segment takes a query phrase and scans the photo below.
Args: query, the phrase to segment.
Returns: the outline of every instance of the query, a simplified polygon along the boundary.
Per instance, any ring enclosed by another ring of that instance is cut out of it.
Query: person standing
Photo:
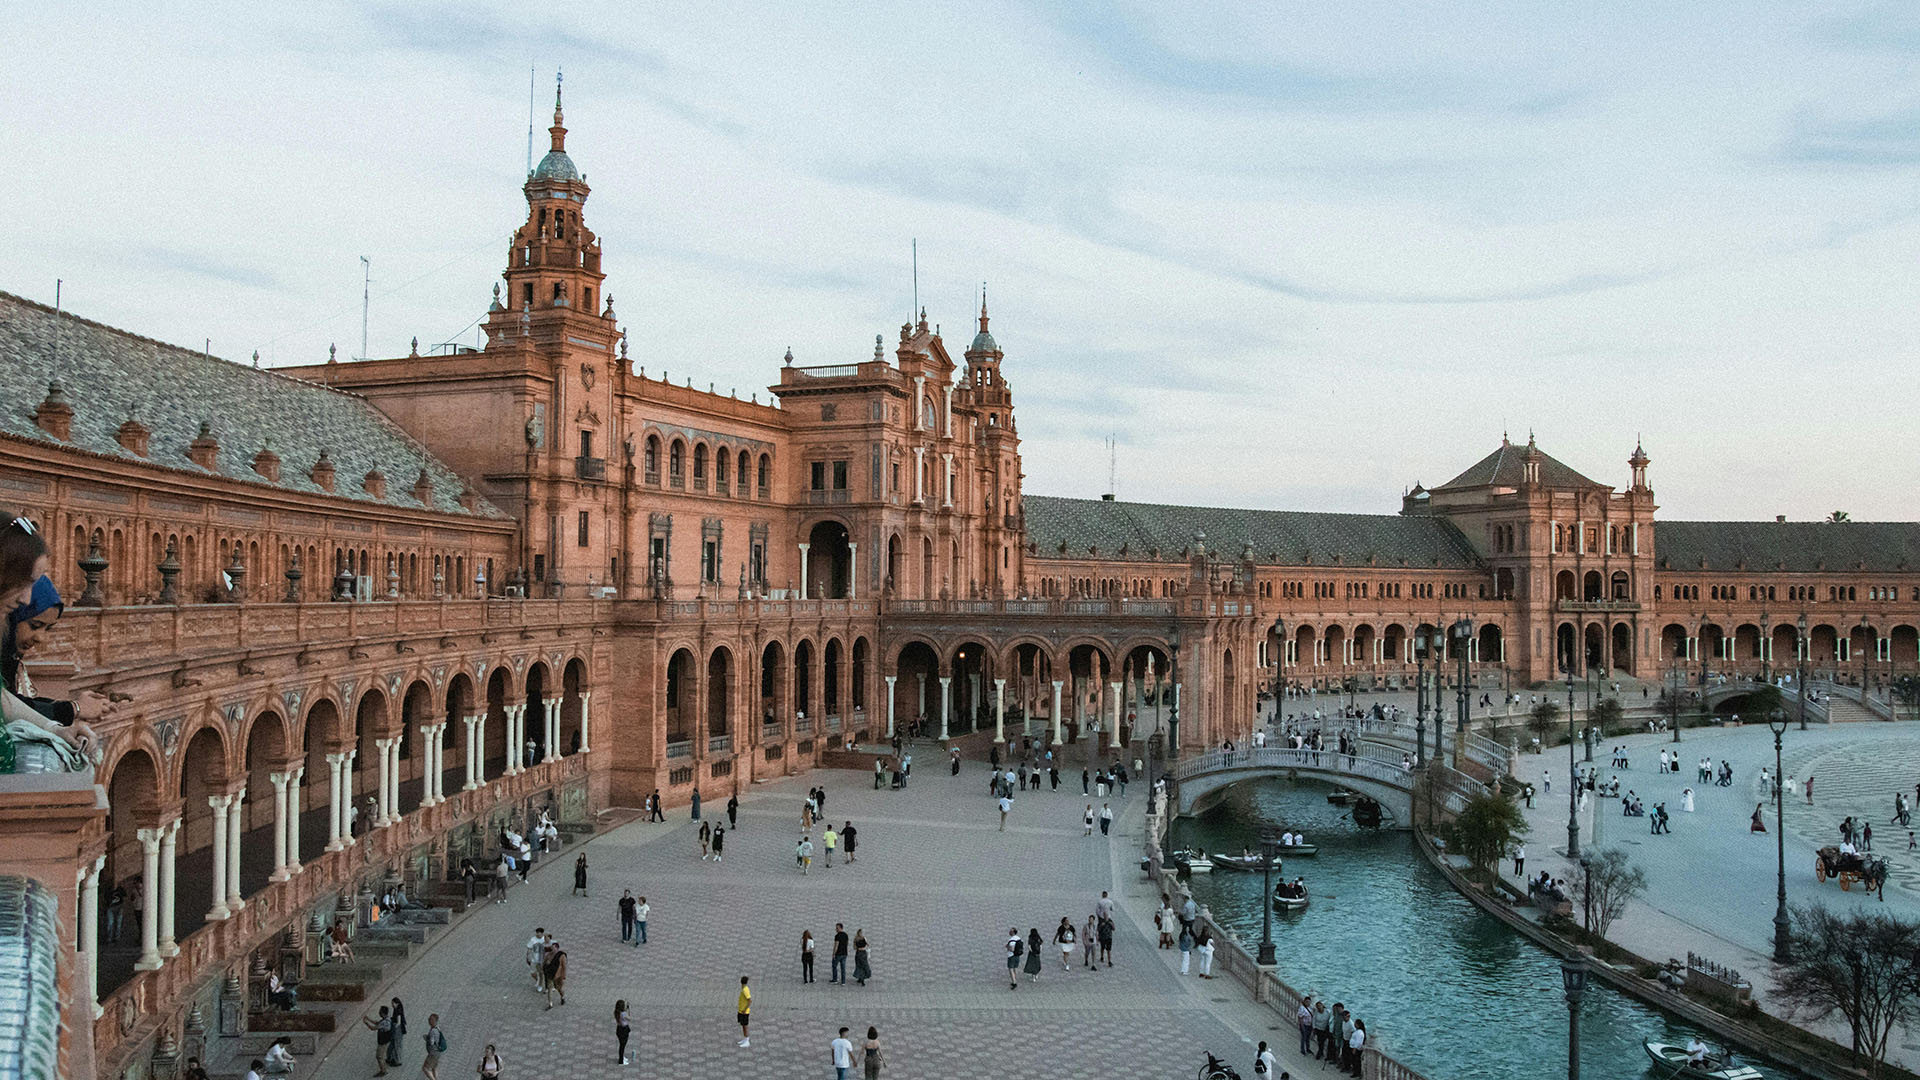
[[[833,1064],[836,1070],[836,1080],[847,1080],[853,1061],[853,1045],[848,1038],[849,1028],[843,1026],[838,1029],[838,1035],[829,1043]]]
[[[815,942],[810,930],[803,930],[800,959],[802,971],[802,984],[810,984],[815,981],[814,966]]]
[[[116,884],[110,892],[106,906],[106,927],[105,940],[111,944],[118,944],[121,936],[128,897],[128,891],[124,886]],[[468,899],[470,903],[473,898],[469,888]]]
[[[1303,1057],[1309,1055],[1313,1029],[1314,1014],[1312,1006],[1314,1000],[1309,996],[1303,996],[1296,1018],[1299,1035],[1300,1053]]]
[[[1085,924],[1082,939],[1083,966],[1089,969],[1096,969],[1096,955],[1098,936],[1098,920],[1096,915],[1090,914]]]
[[[476,901],[477,873],[470,859],[463,859],[461,874],[467,904],[471,906]]]
[[[582,897],[587,897],[587,877],[588,863],[584,850],[578,857],[574,866],[574,878],[573,887],[570,895],[578,895]]]
[[[701,795],[699,789],[695,787],[691,796],[691,820],[701,820]]]
[[[387,1060],[388,1064],[396,1066],[400,1064],[400,1049],[403,1036],[408,1032],[403,1002],[397,996],[391,1000],[392,1033],[388,1043]]]
[[[1010,989],[1017,989],[1021,956],[1025,946],[1016,928],[1010,928],[1005,945],[1005,961]]]
[[[1095,814],[1090,802],[1088,803],[1084,813],[1084,829],[1083,836],[1088,836],[1092,835],[1095,819]]]
[[[1102,916],[1098,919],[1096,934],[1100,952],[1099,958],[1110,970],[1113,966],[1111,956],[1114,937],[1114,922],[1110,917]]]
[[[1322,999],[1315,1002],[1314,1014],[1315,1058],[1322,1061],[1326,1060],[1329,1047],[1331,1021],[1326,1002]]]
[[[650,907],[645,896],[639,896],[635,911],[637,935],[633,943],[634,947],[647,942],[647,930]]]
[[[637,902],[631,890],[627,889],[618,903],[619,919],[621,927],[621,943],[629,943],[634,939],[637,907]]]
[[[616,1001],[613,1011],[617,1044],[617,1057],[620,1065],[625,1066],[631,1064],[626,1051],[631,1033],[631,1018],[627,1003],[624,998]]]
[[[961,762],[959,748],[953,747],[950,752],[950,775],[955,776],[959,775]]]
[[[1352,1022],[1353,1031],[1348,1039],[1346,1069],[1352,1076],[1358,1077],[1362,1075],[1363,1051],[1366,1039],[1366,1029],[1362,1020],[1353,1017]]]
[[[999,831],[1004,831],[1008,816],[1013,804],[1010,796],[1002,795],[999,801],[999,810],[1000,818]]]
[[[874,764],[874,779],[873,786],[874,790],[881,790],[883,786],[883,782],[885,774],[885,759],[876,757]]]
[[[542,974],[545,957],[545,947],[549,940],[543,927],[537,927],[525,948],[525,962],[530,970],[530,977],[536,991],[543,989]]]
[[[857,831],[850,821],[846,821],[840,831],[840,839],[846,862],[851,863],[856,861],[855,851],[856,847]]]
[[[709,860],[711,856],[710,848],[712,832],[711,823],[702,821],[697,834],[699,846],[702,853],[703,861]]]
[[[438,1026],[439,1017],[437,1013],[428,1015],[429,1028],[422,1034],[425,1053],[421,1067],[422,1080],[438,1080],[437,1072],[440,1056],[446,1052],[447,1044],[444,1034]]]
[[[870,1026],[863,1046],[864,1056],[864,1080],[879,1080],[884,1063],[884,1056],[877,1032],[877,1028]]]
[[[740,989],[737,999],[736,1018],[741,1031],[741,1037],[736,1045],[744,1048],[750,1046],[749,1029],[752,996],[748,976],[744,975],[740,979]]]
[[[723,853],[727,831],[726,827],[716,825],[712,838],[712,859],[717,863],[723,861]]]
[[[1082,778],[1083,796],[1089,795],[1090,773],[1088,769],[1083,768],[1082,773]]]
[[[1178,938],[1178,946],[1181,953],[1181,961],[1180,974],[1184,976],[1190,974],[1190,966],[1194,944],[1194,937],[1191,924],[1183,921]]]
[[[823,834],[824,866],[829,869],[832,864],[832,858],[838,843],[839,836],[829,822]]]
[[[1522,877],[1524,873],[1524,864],[1526,856],[1526,851],[1524,843],[1516,845],[1513,855],[1513,873],[1516,878]]]
[[[1026,956],[1023,969],[1031,981],[1037,980],[1042,972],[1043,966],[1042,953],[1045,946],[1039,930],[1035,927],[1030,929],[1027,941]]]
[[[1103,803],[1099,816],[1100,831],[1103,836],[1110,835],[1110,829],[1114,819],[1114,815],[1109,804]]]
[[[1069,917],[1062,917],[1054,935],[1054,940],[1060,951],[1063,972],[1071,972],[1071,959],[1076,941],[1076,931]]]
[[[849,938],[842,923],[836,923],[833,941],[833,950],[831,959],[830,982],[844,984],[846,980],[846,971],[849,943]]]
[[[863,929],[857,929],[853,940],[854,958],[853,977],[857,985],[863,986],[868,979],[872,977],[869,956],[869,947]]]
[[[1155,916],[1155,923],[1158,933],[1158,941],[1157,945],[1159,949],[1170,949],[1174,947],[1173,930],[1176,919],[1169,900],[1163,893],[1162,902]]]
[[[379,1017],[377,1021],[363,1014],[362,1024],[376,1033],[375,1061],[377,1068],[377,1075],[384,1075],[388,1072],[387,1051],[392,1035],[392,1024],[388,1006],[379,1006]]]
[[[726,805],[726,811],[728,822],[728,827],[737,829],[737,817],[739,804],[736,792],[731,794]]]
[[[508,884],[512,870],[512,865],[507,854],[503,851],[496,866],[491,888],[494,903],[505,904]]]

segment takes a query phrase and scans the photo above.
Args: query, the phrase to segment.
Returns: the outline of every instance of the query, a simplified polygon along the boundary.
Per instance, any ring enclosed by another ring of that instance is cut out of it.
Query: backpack
[[[436,1040],[435,1053],[445,1053],[448,1048],[448,1044],[443,1032],[436,1030],[435,1035]]]
[[[1013,957],[1018,958],[1024,954],[1025,948],[1024,941],[1016,938],[1013,943]]]

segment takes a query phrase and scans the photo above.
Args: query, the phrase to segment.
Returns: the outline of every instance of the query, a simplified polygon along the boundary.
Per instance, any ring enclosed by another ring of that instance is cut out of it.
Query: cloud
[[[266,270],[223,260],[205,253],[152,246],[138,250],[137,260],[151,267],[188,274],[227,284],[265,290],[279,289],[281,283],[278,277]]]
[[[1781,146],[1780,157],[1790,162],[1812,165],[1855,166],[1898,168],[1920,164],[1920,110],[1911,110],[1856,122],[1808,127],[1793,133]]]

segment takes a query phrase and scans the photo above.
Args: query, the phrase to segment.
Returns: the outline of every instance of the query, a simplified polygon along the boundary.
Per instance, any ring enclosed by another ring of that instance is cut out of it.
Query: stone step
[[[313,1032],[320,1029],[276,1030],[263,1026],[275,1023],[277,1018],[292,1015],[304,1015],[272,1011],[251,1013],[249,1025],[263,1025],[233,1040],[235,1056],[253,1057],[262,1056],[277,1039],[284,1036],[289,1038],[289,1051],[296,1056],[312,1056],[317,1053],[318,1040]],[[324,1030],[335,1030],[330,1027]]]
[[[248,1025],[253,1033],[240,1037],[243,1041],[250,1038],[264,1038],[257,1049],[247,1053],[262,1054],[277,1034],[290,1034],[296,1032],[325,1033],[337,1030],[335,1015],[330,1011],[315,1009],[290,1012],[277,1010],[249,1013]],[[295,1053],[313,1053],[312,1048],[302,1052],[296,1048]],[[313,1045],[312,1035],[307,1035],[308,1045]]]
[[[336,962],[309,966],[305,971],[301,985],[303,995],[307,993],[305,987],[317,984],[329,985],[377,983],[382,977],[384,966],[380,964],[370,964],[357,960],[350,962],[340,963]]]
[[[317,983],[309,981],[302,983],[299,987],[301,1000],[314,1003],[329,1002],[362,1002],[367,1000],[367,991],[369,984],[356,982],[336,983]]]
[[[430,931],[426,924],[384,924],[361,930],[356,938],[355,949],[360,948],[362,943],[389,943],[424,944],[428,938]]]
[[[413,954],[413,944],[403,940],[368,940],[363,936],[354,942],[353,948],[356,963],[363,962],[382,964],[405,961]]]

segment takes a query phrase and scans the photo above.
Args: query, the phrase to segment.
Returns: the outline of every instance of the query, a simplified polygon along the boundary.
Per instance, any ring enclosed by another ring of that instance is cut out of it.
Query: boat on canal
[[[1643,1044],[1647,1053],[1654,1063],[1653,1073],[1662,1078],[1684,1078],[1688,1080],[1764,1080],[1764,1074],[1752,1066],[1736,1064],[1727,1055],[1717,1058],[1710,1056],[1702,1066],[1689,1063],[1686,1047],[1674,1044],[1648,1041]]]
[[[1268,860],[1257,854],[1234,855],[1230,854],[1217,854],[1209,857],[1216,865],[1228,869],[1241,871],[1258,872],[1268,868],[1278,872],[1282,867],[1282,859],[1277,855]]]
[[[1199,848],[1180,849],[1173,854],[1177,864],[1186,868],[1189,874],[1211,873],[1214,867],[1213,857]]]

